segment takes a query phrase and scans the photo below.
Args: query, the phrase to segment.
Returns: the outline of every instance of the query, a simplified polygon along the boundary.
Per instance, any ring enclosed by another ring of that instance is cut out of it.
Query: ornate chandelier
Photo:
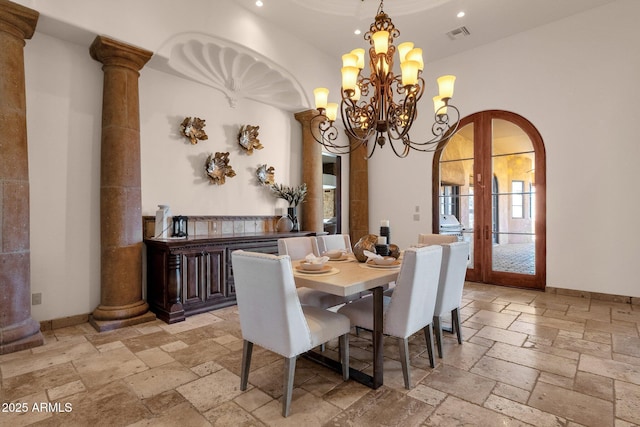
[[[423,142],[413,142],[408,134],[417,117],[417,103],[423,95],[425,84],[422,75],[424,64],[421,49],[408,42],[398,44],[401,75],[395,75],[393,70],[396,48],[393,43],[400,33],[384,10],[381,0],[375,19],[363,39],[370,41],[369,58],[371,74],[367,77],[363,75],[365,49],[356,49],[343,56],[341,100],[340,105],[328,102],[328,88],[318,88],[314,89],[315,103],[318,114],[311,120],[311,131],[316,141],[322,144],[328,151],[338,154],[347,154],[365,145],[368,159],[372,156],[377,146],[383,147],[388,140],[397,157],[406,157],[412,149],[419,151],[435,151],[441,142],[445,142],[456,132],[459,121],[459,110],[450,103],[453,93],[455,77],[450,75],[438,78],[439,95],[433,98],[435,117],[431,130],[433,138]],[[337,139],[338,131],[334,124],[339,110],[349,141],[341,144]],[[398,94],[398,101],[393,97]]]

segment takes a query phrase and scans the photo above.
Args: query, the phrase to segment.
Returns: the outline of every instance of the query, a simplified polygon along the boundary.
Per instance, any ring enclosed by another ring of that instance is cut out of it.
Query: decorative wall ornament
[[[272,166],[268,167],[264,164],[258,167],[256,171],[256,175],[258,180],[260,184],[265,185],[273,185],[275,182],[274,176],[275,168]]]
[[[186,117],[183,121],[180,126],[181,133],[190,140],[191,144],[197,144],[198,140],[206,140],[209,138],[203,128],[206,126],[205,121],[206,120],[195,117]]]
[[[237,174],[229,164],[229,152],[215,152],[215,157],[212,153],[208,157],[205,164],[205,171],[212,184],[221,185],[225,184],[226,177],[233,177]]]
[[[258,150],[264,148],[260,142],[258,136],[259,126],[245,125],[240,128],[238,136],[238,141],[241,147],[246,150],[247,154],[252,155],[254,148]]]
[[[216,89],[225,94],[231,107],[235,108],[239,100],[250,99],[292,112],[296,112],[307,109],[312,105],[305,90],[292,73],[269,58],[247,47],[228,40],[201,33],[188,32],[176,35],[167,41],[154,55],[156,59],[153,65],[157,69],[184,77]]]

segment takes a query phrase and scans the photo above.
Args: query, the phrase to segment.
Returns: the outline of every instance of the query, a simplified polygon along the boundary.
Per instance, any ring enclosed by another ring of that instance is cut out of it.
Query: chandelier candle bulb
[[[401,72],[402,82],[403,86],[412,86],[417,83],[419,66],[420,64],[416,61],[409,60],[401,63]]]
[[[357,59],[356,65],[360,70],[364,69],[365,61],[365,50],[361,48],[356,48],[358,49],[355,49],[350,52],[351,54],[356,55]]]
[[[347,54],[342,55],[343,67],[357,67],[358,63],[358,56],[352,53],[349,53]]]
[[[328,103],[326,109],[326,116],[328,120],[332,122],[336,120],[337,116],[338,104],[336,103]]]
[[[440,97],[444,99],[452,98],[454,90],[454,85],[456,77],[452,75],[446,75],[438,78],[437,81],[439,89],[439,93]]]
[[[405,42],[398,45],[398,51],[400,63],[406,62],[404,61],[408,59],[406,56],[414,47],[414,43],[412,42]]]
[[[359,68],[352,66],[342,67],[341,72],[342,70],[342,91],[355,91],[357,80],[359,73]]]
[[[322,109],[326,109],[327,105],[329,90],[326,88],[317,88],[314,90],[314,94],[316,109],[320,110]]]
[[[375,53],[378,54],[385,54],[388,52],[389,40],[389,31],[377,31],[371,35],[371,39],[373,40]]]
[[[415,61],[419,63],[419,67],[418,68],[421,72],[424,68],[424,66],[423,53],[421,48],[415,48],[411,50],[406,54],[406,60],[409,61]]]
[[[447,113],[447,106],[441,96],[437,96],[433,97],[434,107],[435,114],[439,115],[443,115]]]

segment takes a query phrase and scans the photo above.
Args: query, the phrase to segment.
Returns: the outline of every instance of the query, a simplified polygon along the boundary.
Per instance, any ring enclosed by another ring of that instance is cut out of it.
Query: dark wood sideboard
[[[187,316],[232,305],[236,303],[231,252],[239,250],[278,254],[277,240],[283,238],[316,235],[312,232],[291,232],[285,233],[265,232],[241,234],[164,239],[145,239],[147,258],[147,301],[151,310],[162,320],[168,323],[183,321]]]

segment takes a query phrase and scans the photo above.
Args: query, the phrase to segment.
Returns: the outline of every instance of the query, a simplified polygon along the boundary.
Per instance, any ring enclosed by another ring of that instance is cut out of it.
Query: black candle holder
[[[386,237],[387,244],[389,244],[391,243],[390,236],[390,227],[386,226],[381,226],[380,229],[380,236],[382,237]]]

